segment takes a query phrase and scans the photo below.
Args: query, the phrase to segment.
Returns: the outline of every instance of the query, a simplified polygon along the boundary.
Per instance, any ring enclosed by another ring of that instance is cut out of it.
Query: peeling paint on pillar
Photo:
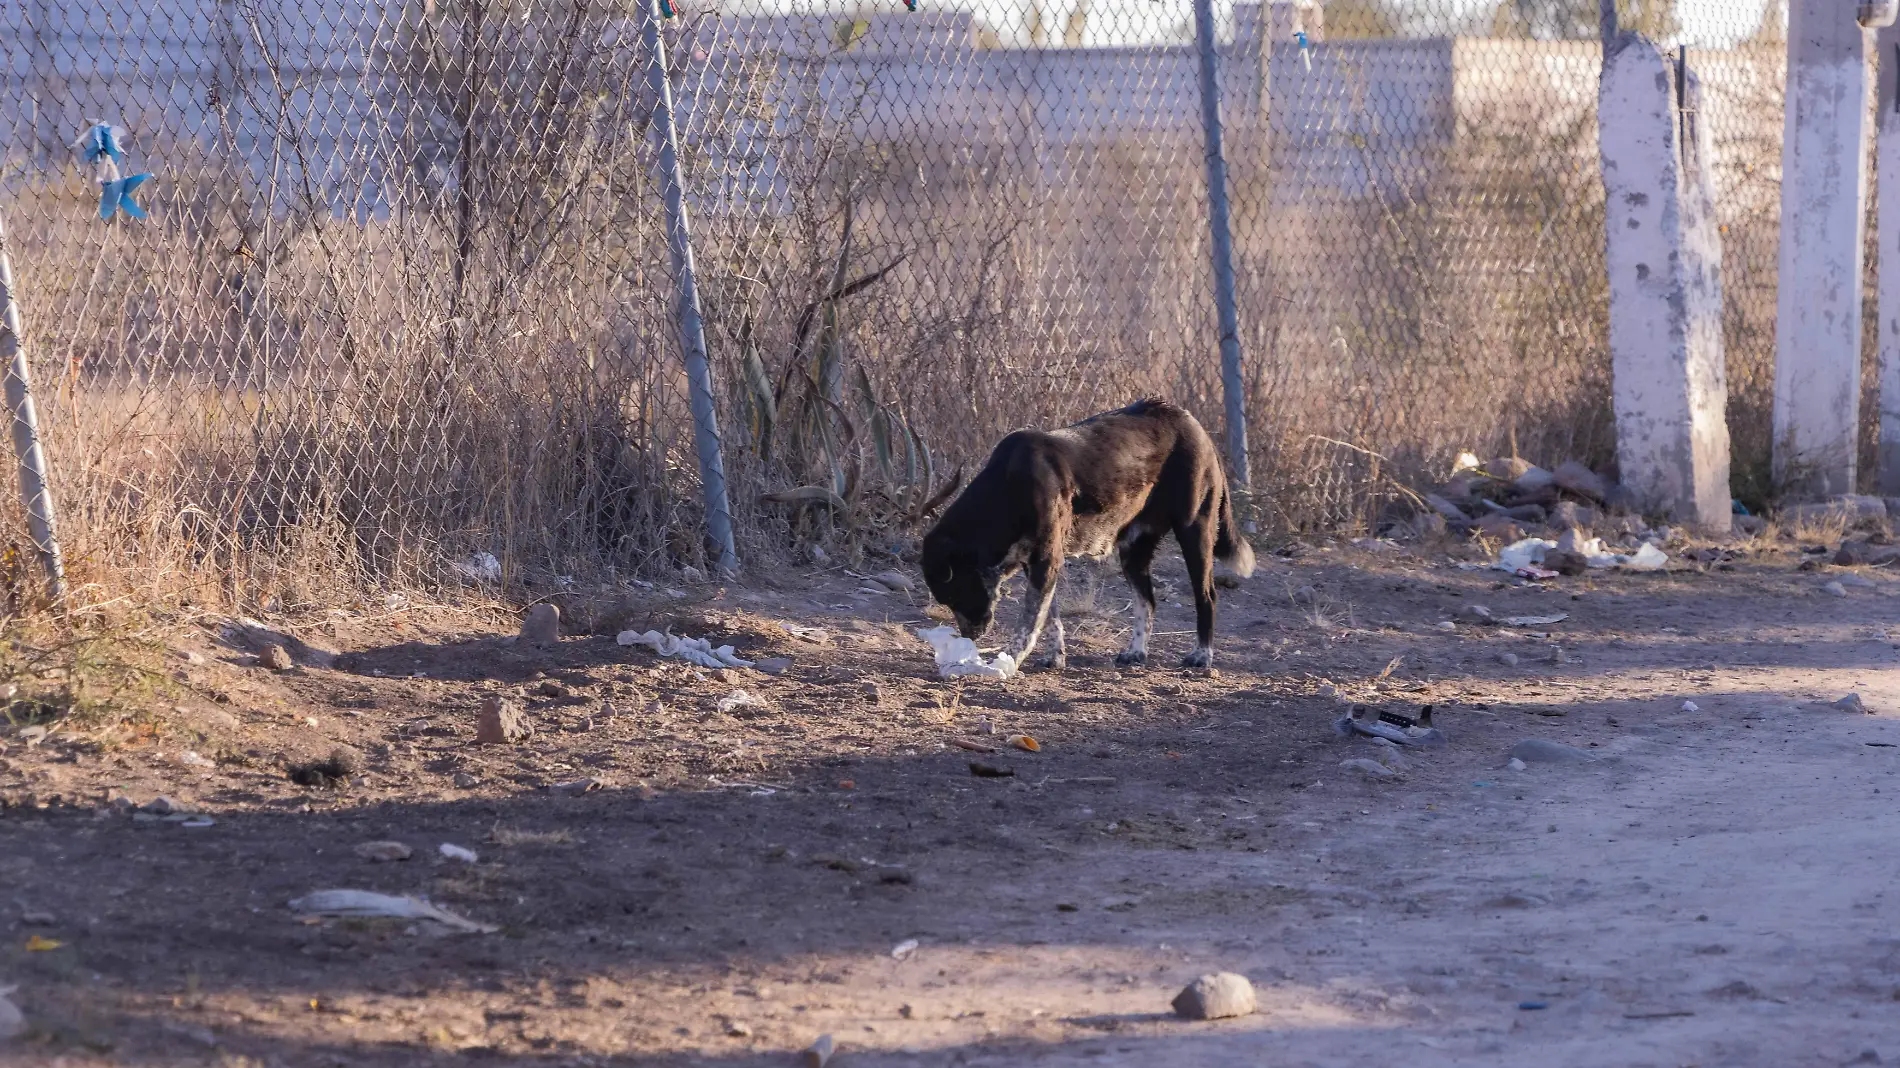
[[[1636,34],[1621,34],[1614,40],[1604,64],[1599,103],[1599,143],[1606,194],[1606,256],[1610,286],[1610,331],[1619,464],[1623,481],[1646,509],[1709,532],[1726,534],[1732,523],[1729,489],[1730,442],[1725,416],[1727,394],[1722,329],[1721,253],[1711,190],[1712,150],[1706,125],[1692,121],[1701,89],[1692,74],[1683,88],[1688,128],[1679,125],[1676,88],[1669,64],[1651,41]]]
[[[1877,293],[1879,437],[1877,487],[1882,496],[1900,496],[1900,26],[1890,25],[1879,30],[1876,51],[1878,68],[1876,178]]]
[[[1856,5],[1834,0],[1790,0],[1787,85],[1783,147],[1774,406],[1774,468],[1784,492],[1814,497],[1855,491],[1861,364],[1863,238],[1867,176],[1868,34],[1856,20]]]

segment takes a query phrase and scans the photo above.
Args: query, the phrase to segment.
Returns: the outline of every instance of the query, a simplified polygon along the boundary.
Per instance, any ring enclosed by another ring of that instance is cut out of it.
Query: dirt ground
[[[1456,565],[1445,549],[1341,544],[1264,557],[1259,575],[1224,596],[1216,674],[1112,666],[1126,633],[1120,582],[1084,566],[1066,586],[1070,669],[1002,682],[940,682],[913,629],[928,622],[922,597],[873,591],[838,568],[634,594],[612,611],[569,606],[578,635],[543,653],[512,642],[513,612],[418,605],[294,613],[265,622],[348,654],[335,668],[270,671],[221,641],[211,621],[178,631],[169,665],[178,675],[156,729],[0,734],[0,983],[26,1016],[26,1033],[0,1047],[0,1065],[704,1065],[784,1065],[822,1033],[836,1037],[839,1065],[1835,1065],[1900,1059],[1900,859],[1891,812],[1900,795],[1900,581],[1875,569],[1799,568],[1799,544],[1743,542],[1734,554],[1655,574],[1601,573],[1534,584]],[[1377,753],[1331,728],[1347,700],[1409,714],[1430,703],[1449,745],[1405,753],[1402,775],[1379,781],[1340,762]],[[418,895],[496,931],[452,934],[429,922],[298,917],[289,900],[334,887]],[[623,626],[667,628],[792,663],[782,674],[701,671],[613,641]],[[1192,1024],[1165,1014],[1183,983],[1216,969],[1250,976],[1261,1011],[1239,1020]],[[511,695],[537,730],[520,745],[474,745],[476,710],[486,694]],[[1173,561],[1155,663],[1170,666],[1189,648],[1192,612]],[[363,756],[340,785],[298,786],[286,771],[342,744]],[[1565,742],[1596,754],[1587,764],[1506,766],[1510,748],[1526,737]],[[1438,626],[1471,604],[1566,620],[1533,627]],[[390,839],[414,849],[406,861],[364,860],[356,847]],[[162,795],[211,821],[130,812]],[[780,623],[825,628],[824,642],[795,638]],[[1010,777],[974,776],[972,760],[1008,767]],[[476,852],[474,864],[439,855],[444,842]],[[1829,704],[1855,691],[1869,715]],[[735,689],[758,699],[720,711]]]

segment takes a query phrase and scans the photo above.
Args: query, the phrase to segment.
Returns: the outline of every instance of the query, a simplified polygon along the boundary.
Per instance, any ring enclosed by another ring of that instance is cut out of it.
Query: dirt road
[[[1788,543],[1662,575],[1599,574],[1529,587],[1454,566],[1442,552],[1337,547],[1274,560],[1224,601],[1217,675],[1114,669],[1125,600],[1114,581],[1072,578],[1070,671],[954,686],[931,677],[919,599],[874,591],[834,571],[741,588],[657,591],[618,613],[572,612],[595,635],[541,653],[500,639],[507,620],[443,607],[316,613],[274,623],[351,653],[336,670],[266,671],[198,629],[177,639],[178,690],[156,733],[110,727],[0,744],[0,989],[13,984],[29,1030],[0,1049],[4,1065],[781,1065],[821,1033],[838,1039],[838,1065],[1832,1065],[1900,1060],[1900,851],[1892,846],[1900,763],[1900,583],[1876,573],[1832,597]],[[1401,775],[1379,781],[1340,762],[1379,754],[1330,727],[1350,699],[1408,713],[1429,702],[1451,744],[1403,754]],[[403,921],[300,920],[286,902],[326,887],[418,894],[498,931],[463,935]],[[651,624],[792,661],[783,675],[695,671],[604,635]],[[1262,1011],[1242,1020],[1192,1024],[1163,1015],[1184,982],[1214,969],[1249,975]],[[537,733],[515,747],[471,745],[481,695],[516,699]],[[363,754],[360,777],[336,789],[297,787],[284,770],[340,743]],[[1507,752],[1526,737],[1572,744],[1594,759],[1510,769]],[[1554,625],[1439,628],[1475,602],[1500,615],[1567,615]],[[109,802],[166,795],[215,822],[137,818]],[[1186,651],[1192,609],[1168,597],[1157,646],[1166,658]],[[357,847],[387,839],[414,849],[408,861],[364,860]],[[796,638],[780,624],[825,627],[824,642]],[[476,852],[473,865],[440,856],[445,841]],[[1011,777],[975,777],[971,760],[1006,766]],[[1871,715],[1829,704],[1855,691]]]

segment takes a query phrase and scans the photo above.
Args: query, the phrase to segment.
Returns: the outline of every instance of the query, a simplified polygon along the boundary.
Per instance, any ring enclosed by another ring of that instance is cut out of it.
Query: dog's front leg
[[[1050,618],[1059,579],[1060,557],[1051,558],[1038,555],[1031,559],[1027,568],[1028,587],[1025,597],[1023,618],[1011,647],[1007,650],[1018,665],[1023,665],[1033,650]],[[1056,667],[1061,666],[1062,644],[1059,637]],[[1059,631],[1061,625],[1059,619],[1055,624]]]

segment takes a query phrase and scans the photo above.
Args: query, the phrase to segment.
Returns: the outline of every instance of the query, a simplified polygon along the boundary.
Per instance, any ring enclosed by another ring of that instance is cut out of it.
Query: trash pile
[[[954,628],[947,626],[916,630],[917,636],[931,645],[935,656],[936,665],[942,678],[969,676],[1008,679],[1016,673],[1017,666],[1009,653],[1000,653],[991,661],[985,662],[973,640],[959,636]]]
[[[1513,456],[1484,462],[1469,452],[1459,455],[1450,478],[1420,499],[1424,509],[1411,521],[1416,534],[1452,533],[1484,536],[1507,546],[1490,566],[1525,577],[1542,578],[1581,574],[1590,569],[1662,570],[1669,562],[1661,547],[1677,536],[1669,527],[1650,527],[1634,510],[1634,498],[1626,488],[1573,459],[1548,470]]]

